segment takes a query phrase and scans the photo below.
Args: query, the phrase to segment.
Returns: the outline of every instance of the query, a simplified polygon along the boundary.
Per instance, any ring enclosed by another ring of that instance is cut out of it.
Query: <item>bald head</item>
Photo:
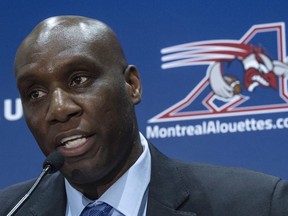
[[[27,63],[27,58],[31,61],[36,58],[39,58],[39,54],[55,50],[58,50],[69,47],[72,49],[76,49],[81,46],[89,44],[90,49],[89,52],[100,51],[108,57],[111,63],[111,59],[115,64],[120,64],[123,68],[127,65],[121,46],[118,41],[116,36],[112,30],[105,24],[97,20],[79,16],[58,16],[46,19],[37,25],[29,35],[24,40],[21,44],[16,54],[15,63],[15,71],[17,75],[18,67],[21,67]]]

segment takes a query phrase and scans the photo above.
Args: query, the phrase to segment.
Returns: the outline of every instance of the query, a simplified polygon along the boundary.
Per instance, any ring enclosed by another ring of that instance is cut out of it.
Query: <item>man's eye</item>
[[[73,86],[75,86],[80,85],[84,83],[89,79],[87,77],[83,76],[78,76],[74,78],[72,79],[74,80],[72,80],[70,85]]]
[[[41,89],[36,89],[34,90],[29,93],[29,97],[34,100],[37,99],[38,99],[46,95],[46,93],[45,92],[40,90]]]

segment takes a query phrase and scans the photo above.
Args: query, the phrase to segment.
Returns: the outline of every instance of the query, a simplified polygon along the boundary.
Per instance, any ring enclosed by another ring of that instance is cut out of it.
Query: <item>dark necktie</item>
[[[109,205],[105,203],[101,203],[103,204],[91,205],[87,205],[82,212],[80,216],[108,216],[108,214],[112,209],[113,208]]]

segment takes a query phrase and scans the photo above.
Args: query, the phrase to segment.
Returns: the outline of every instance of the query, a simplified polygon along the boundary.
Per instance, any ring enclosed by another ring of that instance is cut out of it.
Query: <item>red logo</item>
[[[288,92],[287,88],[288,66],[285,62],[286,54],[285,23],[270,23],[272,24],[253,25],[240,40],[219,40],[201,41],[183,44],[165,48],[161,50],[163,63],[161,69],[168,70],[166,69],[188,66],[190,67],[202,65],[207,67],[203,71],[203,79],[195,85],[188,95],[180,101],[149,120],[150,123],[198,119],[259,114],[281,112],[288,111]],[[196,110],[191,110],[187,108],[194,103],[196,99],[201,99],[202,103]]]

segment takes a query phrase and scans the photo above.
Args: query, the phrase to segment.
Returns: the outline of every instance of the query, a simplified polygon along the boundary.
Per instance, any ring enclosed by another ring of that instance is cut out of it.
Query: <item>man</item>
[[[15,75],[22,100],[25,118],[28,126],[44,154],[47,155],[54,151],[61,151],[66,159],[60,173],[53,174],[46,177],[29,200],[15,215],[79,216],[93,205],[99,205],[109,215],[141,216],[145,215],[168,216],[176,215],[211,216],[251,216],[288,216],[288,182],[278,178],[250,171],[196,164],[189,165],[172,160],[163,155],[139,133],[133,106],[141,101],[141,83],[136,66],[128,65],[116,37],[110,28],[97,20],[75,16],[61,16],[47,19],[42,22],[27,36],[18,49],[15,60]],[[5,215],[31,187],[33,180],[4,189],[0,193],[0,215]]]

